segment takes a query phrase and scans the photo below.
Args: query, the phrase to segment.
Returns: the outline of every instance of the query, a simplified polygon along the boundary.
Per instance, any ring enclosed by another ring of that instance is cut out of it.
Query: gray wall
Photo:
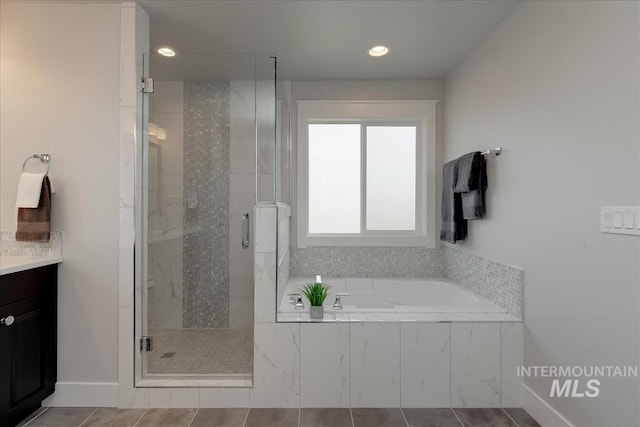
[[[602,205],[640,205],[639,102],[638,2],[523,2],[447,79],[445,89],[445,160],[469,151],[498,146],[505,148],[502,156],[489,159],[488,217],[471,224],[468,240],[455,247],[524,268],[525,272],[525,365],[638,365],[638,295],[640,248],[638,237],[605,235],[599,232],[599,210]],[[551,379],[531,378],[524,381],[576,426],[638,426],[638,379],[603,379],[599,398],[549,398]]]
[[[0,87],[0,226],[2,230],[15,230],[15,198],[18,179],[24,159],[35,152],[52,154],[50,176],[57,190],[52,199],[52,229],[64,231],[64,263],[59,266],[58,319],[58,382],[110,383],[117,380],[118,354],[118,300],[119,164],[120,4],[62,4],[1,1],[0,6]],[[52,53],[52,46],[63,47],[63,52]]]

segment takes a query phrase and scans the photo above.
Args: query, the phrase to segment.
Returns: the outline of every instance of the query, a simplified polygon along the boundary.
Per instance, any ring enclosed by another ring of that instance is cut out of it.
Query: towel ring
[[[50,165],[49,160],[50,162],[50,155],[48,154],[34,154],[30,156],[23,162],[23,166],[22,168],[23,172],[26,172],[26,166],[29,160],[34,159],[39,159],[41,163],[45,163],[46,167],[45,176],[48,176],[49,169]]]

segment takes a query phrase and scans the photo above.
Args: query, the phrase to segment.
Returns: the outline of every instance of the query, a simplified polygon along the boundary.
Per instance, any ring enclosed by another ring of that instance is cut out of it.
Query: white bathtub
[[[512,321],[517,318],[498,306],[477,296],[473,293],[446,279],[439,278],[419,279],[339,279],[323,278],[323,282],[332,285],[330,293],[324,305],[325,316],[330,320],[376,320],[376,315],[379,320],[430,320],[439,321],[466,320],[481,321],[485,320]],[[298,312],[298,320],[305,320],[303,313],[309,313],[308,301],[303,297],[304,309],[297,308],[289,302],[289,294],[300,294],[300,290],[304,285],[313,281],[311,278],[297,279],[292,278],[283,292],[279,307],[279,320],[292,320]],[[350,295],[341,297],[343,306],[342,310],[334,310],[333,306],[336,298],[336,293],[346,293]]]

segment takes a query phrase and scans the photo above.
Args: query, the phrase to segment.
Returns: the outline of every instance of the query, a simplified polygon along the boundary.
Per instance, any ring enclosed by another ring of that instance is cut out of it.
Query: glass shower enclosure
[[[156,380],[226,380],[228,385],[251,385],[253,378],[253,328],[254,299],[252,223],[253,207],[257,202],[276,200],[276,111],[275,58],[267,55],[203,55],[181,54],[174,58],[160,58],[152,55],[144,61],[149,64],[149,76],[154,79],[153,92],[144,95],[142,113],[145,126],[137,202],[139,209],[136,234],[136,336],[140,343],[136,356],[136,385],[144,385]]]

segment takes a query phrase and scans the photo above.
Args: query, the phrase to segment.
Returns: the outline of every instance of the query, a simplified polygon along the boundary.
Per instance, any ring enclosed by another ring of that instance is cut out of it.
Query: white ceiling
[[[518,0],[472,1],[453,0],[431,1],[241,1],[198,1],[144,0],[140,2],[151,17],[151,48],[167,44],[177,49],[181,55],[171,60],[152,55],[151,66],[156,77],[177,75],[202,64],[201,60],[193,61],[190,54],[231,53],[256,53],[275,54],[278,58],[278,71],[281,78],[297,80],[328,79],[441,79],[497,26],[517,5]],[[370,58],[367,53],[368,48],[377,44],[389,45],[390,53],[383,58]]]

